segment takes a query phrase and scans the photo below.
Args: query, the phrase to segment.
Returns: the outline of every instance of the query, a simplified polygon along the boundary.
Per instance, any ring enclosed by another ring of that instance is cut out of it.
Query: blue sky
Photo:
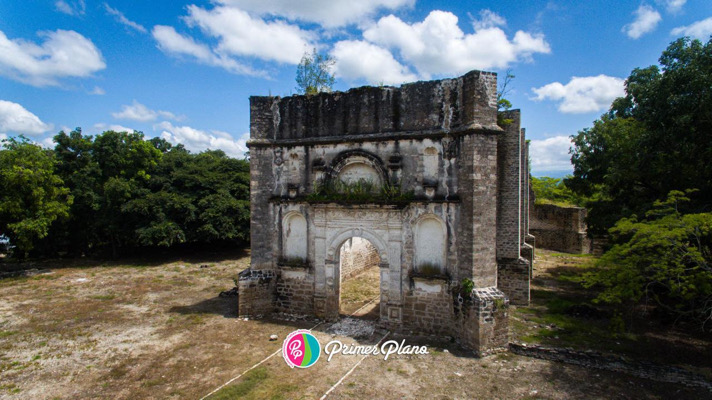
[[[515,108],[522,108],[523,124],[532,143],[533,174],[559,176],[571,171],[568,159],[568,136],[590,125],[623,91],[623,81],[633,68],[655,64],[660,54],[673,39],[686,35],[708,41],[712,32],[712,4],[709,0],[587,1],[578,2],[552,1],[507,2],[394,0],[224,0],[185,2],[155,0],[146,2],[71,0],[0,1],[0,138],[21,133],[49,147],[54,133],[80,126],[87,135],[110,129],[142,130],[148,137],[161,136],[173,142],[182,142],[193,151],[219,147],[232,156],[241,157],[249,129],[249,95],[293,95],[296,65],[304,52],[314,47],[335,57],[336,90],[343,90],[367,84],[390,84],[458,76],[474,68],[502,73],[510,68],[516,77],[512,82],[509,97]]]

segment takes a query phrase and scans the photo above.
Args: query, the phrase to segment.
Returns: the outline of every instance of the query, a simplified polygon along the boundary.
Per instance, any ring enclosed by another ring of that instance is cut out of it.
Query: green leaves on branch
[[[311,53],[305,53],[297,67],[296,78],[297,85],[296,90],[301,94],[313,95],[322,92],[331,92],[335,79],[331,71],[336,61],[330,55],[318,53],[315,47]]]
[[[708,331],[712,329],[712,213],[681,214],[676,207],[687,200],[683,192],[672,192],[666,200],[658,202],[648,218],[640,221],[634,216],[622,219],[609,231],[617,244],[599,259],[593,272],[586,273],[583,284],[588,287],[599,286],[603,289],[597,300],[616,305],[624,311],[639,305],[653,306],[676,318],[683,318],[700,322]]]
[[[42,149],[24,140],[9,139],[0,154],[0,191],[0,234],[6,235],[23,253],[30,251],[38,257],[67,253],[75,256],[108,251],[117,256],[118,252],[145,246],[173,246],[183,243],[209,243],[219,241],[248,241],[249,234],[249,165],[246,161],[229,158],[221,151],[208,151],[192,155],[180,144],[174,146],[164,140],[156,138],[147,141],[139,131],[131,133],[108,131],[95,137],[82,135],[79,128],[69,133],[61,132],[53,138],[57,144],[54,151]]]
[[[16,254],[22,257],[33,248],[36,241],[46,237],[53,222],[61,218],[66,218],[73,199],[63,181],[55,172],[55,160],[52,154],[21,136],[17,139],[13,138],[3,140],[3,148],[0,152],[0,235],[5,235],[17,247]]]

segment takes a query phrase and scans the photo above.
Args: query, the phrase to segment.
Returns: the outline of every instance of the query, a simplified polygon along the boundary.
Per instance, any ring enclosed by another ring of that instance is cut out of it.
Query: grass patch
[[[267,379],[269,375],[265,367],[259,367],[245,374],[241,382],[235,385],[229,386],[222,389],[208,398],[211,400],[228,400],[238,398],[243,398],[249,395],[259,384]]]
[[[15,331],[0,331],[0,338],[4,338],[12,336],[17,334],[19,332]]]
[[[91,299],[100,300],[106,301],[113,300],[117,297],[116,296],[112,294],[109,294],[105,295],[100,295],[90,296]]]

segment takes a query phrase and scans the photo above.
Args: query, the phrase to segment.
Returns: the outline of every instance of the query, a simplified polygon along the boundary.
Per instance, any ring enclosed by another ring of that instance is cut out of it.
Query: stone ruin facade
[[[463,345],[481,355],[508,346],[508,304],[528,304],[533,249],[528,231],[528,155],[518,109],[502,115],[511,122],[502,129],[497,122],[497,78],[495,73],[472,71],[458,78],[407,84],[398,87],[364,87],[341,92],[285,97],[251,97],[250,161],[251,175],[251,266],[239,275],[239,316],[257,316],[275,313],[312,316],[332,320],[340,318],[340,286],[343,279],[341,247],[352,238],[366,239],[375,249],[380,260],[380,325],[389,329],[455,337]],[[471,290],[464,284],[468,279],[473,283]]]

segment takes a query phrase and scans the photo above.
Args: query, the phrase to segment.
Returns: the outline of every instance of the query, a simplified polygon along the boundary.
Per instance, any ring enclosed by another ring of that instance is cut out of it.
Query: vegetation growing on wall
[[[336,180],[325,182],[324,181],[316,183],[313,193],[309,194],[306,199],[311,202],[329,202],[352,203],[373,203],[400,204],[407,203],[413,200],[414,196],[413,192],[403,192],[399,186],[388,183],[382,185],[378,185],[369,180],[359,179],[358,181],[352,182],[345,182],[341,180]]]

